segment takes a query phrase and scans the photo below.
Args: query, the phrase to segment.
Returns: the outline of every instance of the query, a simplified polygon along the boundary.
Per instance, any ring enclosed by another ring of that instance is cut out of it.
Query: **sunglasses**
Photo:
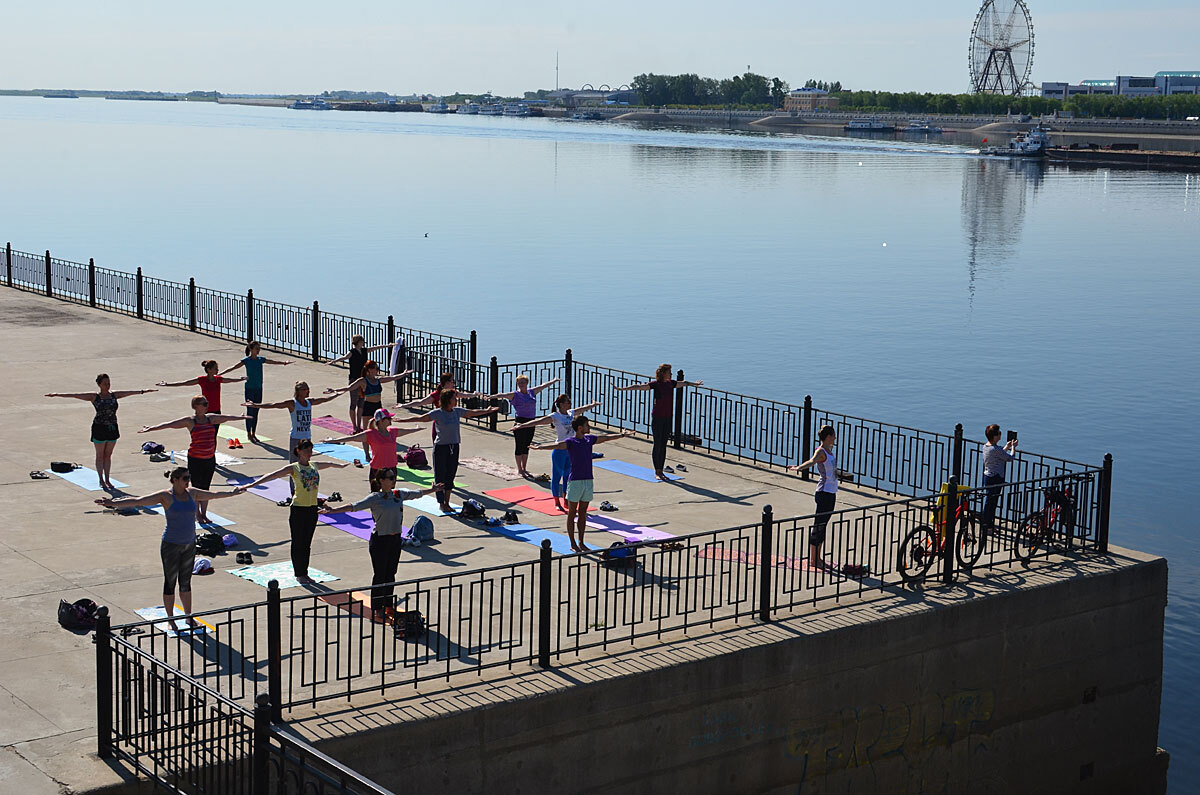
[[[186,475],[182,475],[178,478],[179,480],[190,481],[192,476],[184,474]]]

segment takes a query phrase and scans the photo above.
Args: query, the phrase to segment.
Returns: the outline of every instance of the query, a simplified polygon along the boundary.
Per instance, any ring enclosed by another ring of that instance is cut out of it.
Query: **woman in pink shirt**
[[[373,492],[381,490],[379,474],[384,469],[396,469],[398,465],[397,442],[398,437],[418,432],[419,428],[406,429],[402,430],[391,426],[394,415],[382,408],[376,410],[366,430],[349,436],[326,438],[324,443],[349,443],[360,442],[368,444],[370,452],[369,475],[370,488]]]

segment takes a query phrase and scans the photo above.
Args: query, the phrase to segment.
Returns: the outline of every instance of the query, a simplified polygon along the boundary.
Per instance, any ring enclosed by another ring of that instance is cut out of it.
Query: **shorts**
[[[98,423],[93,422],[91,428],[91,442],[97,444],[117,441],[120,436],[117,424]]]
[[[575,480],[569,481],[567,485],[565,499],[570,503],[585,503],[590,502],[593,498],[594,481],[590,479],[586,480]]]
[[[188,455],[187,468],[191,477],[191,485],[196,488],[209,490],[216,467],[216,458],[199,458]]]
[[[364,400],[361,407],[361,414],[365,428],[367,422],[373,419],[375,411],[382,408],[382,401],[366,401]]]
[[[361,392],[352,390],[349,394],[350,400],[350,411],[361,411],[363,403],[363,396]]]

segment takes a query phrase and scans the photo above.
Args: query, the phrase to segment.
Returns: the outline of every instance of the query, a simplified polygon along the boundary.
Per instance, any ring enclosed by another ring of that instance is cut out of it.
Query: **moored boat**
[[[887,123],[876,117],[872,117],[868,119],[858,119],[852,120],[845,125],[843,129],[847,132],[870,132],[874,133],[891,132],[895,132],[895,126]]]
[[[1017,135],[1005,147],[995,146],[980,148],[980,154],[992,156],[1025,157],[1043,157],[1049,144],[1048,130],[1038,126],[1027,132]]]
[[[939,127],[933,126],[926,120],[911,120],[907,126],[903,128],[903,132],[907,134],[940,134],[944,131]]]
[[[323,99],[319,98],[314,98],[307,100],[297,100],[287,107],[291,109],[322,110],[329,110],[334,109],[332,105]]]

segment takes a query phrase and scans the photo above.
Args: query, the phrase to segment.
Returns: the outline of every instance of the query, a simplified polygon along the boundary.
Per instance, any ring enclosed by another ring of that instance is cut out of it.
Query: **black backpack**
[[[485,516],[485,511],[484,507],[478,500],[472,499],[468,499],[462,504],[461,514],[463,518],[481,518]]]
[[[210,557],[225,554],[225,546],[221,535],[213,533],[206,533],[197,537],[195,544],[197,554]]]
[[[394,625],[394,635],[398,638],[408,640],[414,640],[424,635],[426,628],[424,617],[419,610],[411,610],[400,614]]]
[[[60,600],[58,611],[58,620],[61,626],[72,631],[90,631],[95,628],[96,616],[99,606],[93,600],[84,598],[72,603]]]

